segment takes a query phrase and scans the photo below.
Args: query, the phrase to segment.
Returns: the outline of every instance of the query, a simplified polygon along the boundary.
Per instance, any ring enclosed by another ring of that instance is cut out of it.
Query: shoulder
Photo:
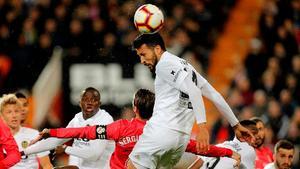
[[[94,117],[92,117],[94,122],[95,121],[102,123],[100,124],[108,124],[112,122],[113,122],[113,118],[112,117],[109,113],[102,109],[100,109]]]
[[[100,109],[101,112],[104,117],[110,120],[113,120],[112,116],[105,110],[104,109]]]
[[[21,127],[21,131],[24,133],[35,133],[33,134],[39,133],[39,131],[35,129],[26,127]]]
[[[182,66],[184,62],[188,63],[185,60],[178,57],[168,52],[165,52],[162,56],[162,57],[157,64],[156,69],[166,69],[174,67]]]

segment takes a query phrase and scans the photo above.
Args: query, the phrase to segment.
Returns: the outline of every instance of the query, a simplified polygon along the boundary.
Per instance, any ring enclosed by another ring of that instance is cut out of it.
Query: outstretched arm
[[[216,91],[209,83],[205,83],[202,87],[202,91],[203,95],[213,102],[214,104],[217,108],[228,121],[231,125],[232,126],[237,137],[242,141],[253,141],[254,139],[254,137],[250,131],[241,125],[240,125],[238,120],[229,106],[219,92]]]
[[[215,146],[216,145],[209,145],[210,147],[208,151],[204,152],[198,153],[196,149],[196,141],[191,139],[187,146],[186,151],[187,152],[188,152],[199,155],[211,157],[229,157],[236,160],[236,162],[235,166],[237,167],[239,166],[241,161],[241,155],[232,150],[227,148]]]
[[[91,140],[98,139],[106,139],[106,126],[104,125],[94,125],[96,126],[92,126],[73,128],[65,128],[49,129],[45,129],[41,132],[40,132],[38,137],[31,141],[30,145],[34,144],[39,141],[50,137],[63,138],[86,138]]]

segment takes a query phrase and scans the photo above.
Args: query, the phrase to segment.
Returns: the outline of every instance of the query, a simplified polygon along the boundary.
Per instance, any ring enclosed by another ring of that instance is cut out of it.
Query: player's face
[[[254,143],[250,142],[248,142],[248,144],[254,147],[255,147],[255,143],[258,136],[258,131],[256,127],[257,126],[249,126],[248,128],[249,130],[253,135],[255,139],[255,142]]]
[[[84,117],[87,118],[91,117],[92,116],[96,113],[97,113],[100,106],[100,98],[99,94],[95,91],[86,91],[83,95],[81,99],[80,105],[82,109]]]
[[[28,100],[24,98],[20,98],[18,99],[21,103],[21,107],[22,105],[20,115],[21,121],[24,120],[22,121],[26,120],[29,110]]]
[[[257,136],[255,144],[256,149],[257,148],[262,147],[260,146],[264,143],[265,137],[265,128],[263,123],[262,122],[258,122],[257,121],[256,126],[258,130]]]
[[[155,54],[155,50],[154,47],[150,47],[145,44],[143,44],[140,48],[136,49],[137,53],[140,58],[140,61],[141,63],[149,68],[151,72],[153,72],[155,71],[155,67],[158,61],[158,57],[156,53]]]
[[[289,169],[291,168],[294,155],[294,150],[292,149],[287,149],[279,148],[278,151],[275,156],[275,161],[278,168],[279,169]]]
[[[6,123],[10,128],[15,129],[19,127],[20,125],[20,111],[21,107],[15,104],[8,104],[3,107],[2,116]]]

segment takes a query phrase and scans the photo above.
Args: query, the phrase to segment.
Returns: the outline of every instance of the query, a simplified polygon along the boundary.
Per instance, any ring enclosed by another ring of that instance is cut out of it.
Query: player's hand
[[[239,123],[233,127],[236,137],[241,141],[243,142],[247,141],[245,142],[253,143],[255,142],[255,138],[251,132],[246,128],[244,127]]]
[[[238,152],[233,151],[231,158],[237,161],[236,162],[234,165],[234,168],[239,168],[241,162],[241,158],[240,154],[236,153]]]
[[[197,153],[201,153],[206,152],[209,150],[209,133],[208,131],[205,123],[202,123],[198,125],[199,129],[199,132],[196,137],[196,147]]]
[[[48,138],[50,135],[50,130],[48,129],[43,129],[43,131],[39,133],[39,136],[38,136],[34,139],[30,141],[29,146],[32,145],[41,140],[44,139]]]

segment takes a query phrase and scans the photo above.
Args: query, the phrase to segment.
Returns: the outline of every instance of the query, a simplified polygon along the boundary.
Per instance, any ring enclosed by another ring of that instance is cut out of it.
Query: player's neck
[[[14,128],[10,128],[11,133],[14,135],[19,132],[19,131],[21,127],[20,124],[18,127]]]
[[[142,121],[147,121],[147,119],[145,119],[141,118],[139,114],[137,113],[135,118]]]
[[[157,61],[158,61],[163,57],[163,53],[166,51],[162,50],[161,50],[159,54],[157,56]]]

